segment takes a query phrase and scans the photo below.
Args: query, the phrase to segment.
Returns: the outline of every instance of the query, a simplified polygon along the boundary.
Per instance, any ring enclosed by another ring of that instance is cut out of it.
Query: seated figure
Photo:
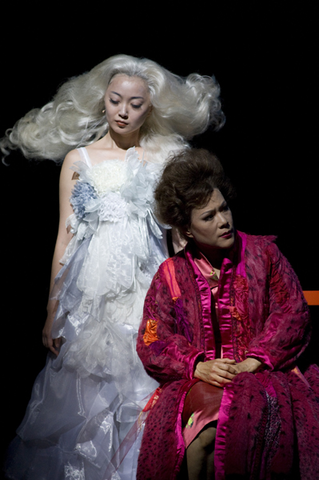
[[[184,249],[160,265],[145,299],[144,314],[137,341],[137,350],[148,374],[161,383],[149,405],[138,465],[137,480],[207,479],[292,479],[313,480],[319,478],[319,368],[314,364],[301,367],[300,358],[309,343],[311,329],[308,309],[297,276],[274,242],[276,237],[250,235],[236,230],[228,202],[234,192],[218,159],[205,150],[189,149],[172,157],[165,168],[155,193],[158,217],[163,223],[176,228],[187,241]]]

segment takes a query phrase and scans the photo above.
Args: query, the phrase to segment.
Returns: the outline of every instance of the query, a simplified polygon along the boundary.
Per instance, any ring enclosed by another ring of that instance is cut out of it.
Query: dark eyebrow
[[[144,97],[140,96],[134,96],[130,98],[130,100],[139,99],[145,100],[144,99]],[[115,94],[122,98],[122,96],[118,93],[114,91],[111,91],[111,93]]]
[[[210,209],[212,210],[208,210],[204,212],[204,213],[200,215],[200,219],[201,218],[209,214],[211,215],[215,215],[216,213],[216,209]]]
[[[208,210],[202,214],[201,213],[200,218],[202,218],[207,215],[215,215],[217,210],[219,211],[223,209],[228,205],[226,200],[224,200],[219,206],[216,210],[216,208],[214,209]]]

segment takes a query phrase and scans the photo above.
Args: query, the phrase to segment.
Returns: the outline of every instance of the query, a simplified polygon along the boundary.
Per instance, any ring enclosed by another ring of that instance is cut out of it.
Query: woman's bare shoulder
[[[72,150],[66,155],[62,165],[61,174],[60,178],[63,182],[63,179],[69,179],[75,180],[76,178],[75,179],[76,172],[73,171],[71,167],[77,162],[81,160],[81,158],[79,152],[75,149],[73,150]]]
[[[75,162],[81,160],[80,154],[78,150],[77,149],[73,149],[66,155],[64,161],[63,160],[63,165],[65,165],[69,166]]]

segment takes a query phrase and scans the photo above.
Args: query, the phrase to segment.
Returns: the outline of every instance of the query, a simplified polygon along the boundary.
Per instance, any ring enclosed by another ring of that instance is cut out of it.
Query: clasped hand
[[[218,387],[224,387],[226,384],[231,382],[236,375],[243,372],[255,372],[261,364],[261,362],[254,358],[248,358],[240,363],[236,364],[235,360],[226,358],[219,358],[214,360],[210,360],[205,362],[198,362],[195,369],[194,377]]]

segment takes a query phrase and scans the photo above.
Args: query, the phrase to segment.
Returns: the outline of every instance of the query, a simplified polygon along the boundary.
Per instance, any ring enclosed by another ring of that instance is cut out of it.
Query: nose
[[[222,212],[218,212],[218,217],[219,227],[222,228],[229,227],[230,225],[228,220],[224,214]]]
[[[124,119],[128,118],[128,115],[127,108],[126,104],[124,104],[122,103],[120,107],[119,114],[120,117]]]

